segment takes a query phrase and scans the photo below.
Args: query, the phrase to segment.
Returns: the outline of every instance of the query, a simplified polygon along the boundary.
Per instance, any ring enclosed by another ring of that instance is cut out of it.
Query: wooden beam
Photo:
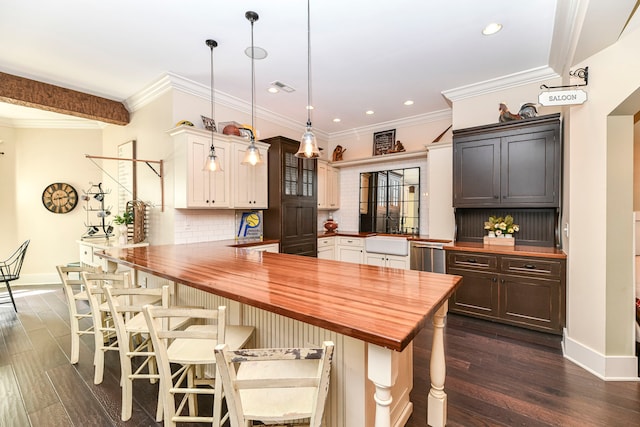
[[[0,72],[0,101],[12,104],[34,108],[119,125],[127,125],[130,120],[129,112],[122,103],[104,98],[41,82]]]

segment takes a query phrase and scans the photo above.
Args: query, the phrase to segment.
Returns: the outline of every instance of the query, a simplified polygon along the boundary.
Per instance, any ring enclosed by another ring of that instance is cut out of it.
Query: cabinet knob
[[[535,265],[531,264],[526,264],[525,263],[524,268],[531,269],[535,269],[536,267]]]
[[[473,263],[477,263],[477,260],[472,258],[470,258],[466,260],[468,261],[466,262]]]
[[[493,283],[494,282],[497,282],[497,278],[493,277],[495,278],[492,278]]]

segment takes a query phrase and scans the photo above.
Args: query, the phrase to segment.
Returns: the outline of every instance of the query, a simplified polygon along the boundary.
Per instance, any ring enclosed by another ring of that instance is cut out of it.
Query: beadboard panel
[[[354,384],[349,384],[349,390],[345,389],[349,382],[346,377],[355,369],[362,371],[363,361],[354,360],[353,355],[345,355],[345,337],[351,342],[346,345],[350,347],[359,345],[363,348],[358,353],[364,355],[364,342],[330,331],[253,307],[240,304],[234,301],[219,296],[186,286],[178,285],[176,290],[175,303],[180,305],[199,306],[210,308],[226,305],[229,317],[228,324],[254,325],[256,329],[252,346],[256,348],[299,347],[321,346],[323,341],[333,341],[335,345],[330,383],[330,387],[323,425],[329,426],[336,426],[358,425],[347,421],[349,417],[345,403],[347,390],[351,396],[357,395],[362,396],[364,405],[364,384],[360,387]],[[208,376],[215,376],[214,366],[209,366],[204,370]]]

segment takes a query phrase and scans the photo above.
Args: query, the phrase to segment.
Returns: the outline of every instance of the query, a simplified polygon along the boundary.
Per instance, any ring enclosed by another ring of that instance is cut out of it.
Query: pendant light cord
[[[311,42],[310,19],[310,0],[307,0],[307,15],[308,48],[308,103],[307,107],[308,115],[307,126],[311,128],[311,110],[312,106],[311,99]]]
[[[252,129],[251,134],[251,144],[253,144],[255,140],[255,134],[254,136],[255,128],[254,122],[255,112],[255,62],[254,39],[254,19],[251,19],[251,74],[252,82],[251,105],[252,103],[251,112],[251,125]]]

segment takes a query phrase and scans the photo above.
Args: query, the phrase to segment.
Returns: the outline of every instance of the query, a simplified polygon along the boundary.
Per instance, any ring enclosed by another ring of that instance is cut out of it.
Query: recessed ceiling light
[[[494,34],[498,32],[502,29],[502,25],[498,23],[490,23],[482,30],[482,34],[485,35],[490,35]]]
[[[274,81],[270,83],[271,84],[269,85],[278,90],[281,90],[285,92],[290,93],[294,92],[295,90],[294,88],[280,81]]]
[[[374,111],[373,110],[370,110],[366,111],[366,114],[369,115],[373,115],[374,113]]]
[[[279,90],[275,87],[270,87],[266,90],[268,90],[268,92],[273,93],[274,93],[274,94],[279,92]]]
[[[409,106],[414,104],[414,101],[410,100],[408,100],[404,102],[404,105]]]
[[[267,51],[264,49],[260,47],[256,46],[253,47],[253,51],[254,59],[256,60],[260,60],[265,59],[268,55]],[[250,58],[252,57],[252,48],[248,46],[245,50],[245,54]]]
[[[341,121],[341,119],[339,118],[335,118],[334,117],[333,122],[337,123]]]

